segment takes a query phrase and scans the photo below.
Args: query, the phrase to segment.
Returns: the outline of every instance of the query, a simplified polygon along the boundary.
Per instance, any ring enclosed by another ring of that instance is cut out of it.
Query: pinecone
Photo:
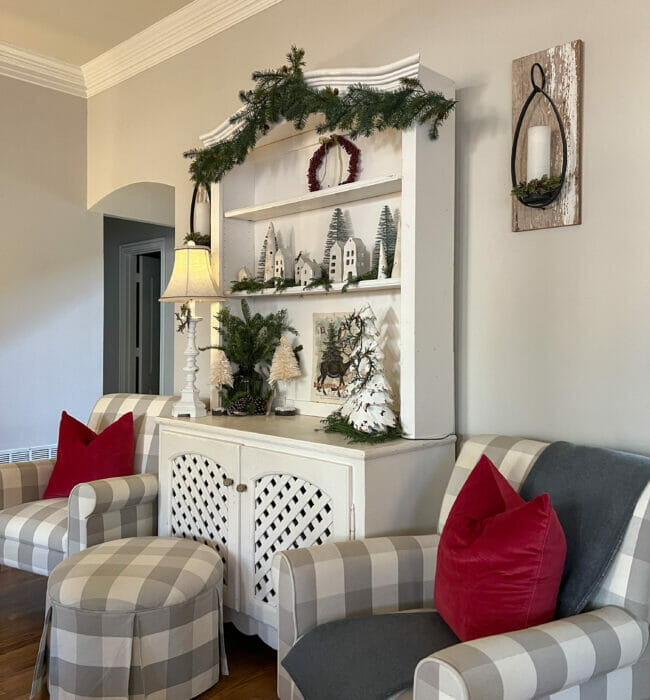
[[[237,415],[246,414],[249,403],[251,399],[250,395],[247,394],[232,402],[228,407],[227,411],[228,415]]]
[[[267,403],[262,397],[256,397],[254,401],[255,414],[260,414],[262,415],[266,413],[267,407]]]

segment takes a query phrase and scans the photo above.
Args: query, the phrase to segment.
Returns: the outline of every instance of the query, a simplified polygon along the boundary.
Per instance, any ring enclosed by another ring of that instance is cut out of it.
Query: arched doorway
[[[103,249],[104,253],[104,336],[103,392],[173,394],[173,336],[174,328],[173,305],[159,303],[158,299],[171,274],[174,252],[174,187],[157,183],[136,183],[117,190],[101,200],[91,209],[104,215]]]

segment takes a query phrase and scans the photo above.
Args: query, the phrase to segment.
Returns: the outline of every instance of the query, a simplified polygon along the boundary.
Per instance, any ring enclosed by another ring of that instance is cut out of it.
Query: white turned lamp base
[[[197,359],[199,352],[196,346],[196,325],[203,318],[194,316],[192,312],[189,320],[187,333],[188,339],[187,346],[184,352],[186,360],[183,370],[186,376],[185,384],[181,392],[181,397],[172,407],[172,417],[187,416],[194,418],[207,416],[207,412],[205,404],[199,398],[199,392],[195,383],[196,372],[198,371]]]

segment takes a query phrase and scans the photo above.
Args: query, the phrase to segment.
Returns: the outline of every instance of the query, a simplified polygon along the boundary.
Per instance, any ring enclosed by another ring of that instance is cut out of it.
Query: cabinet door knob
[[[229,487],[233,485],[234,484],[234,480],[224,475],[223,478],[223,482],[224,486]]]
[[[247,487],[245,484],[241,483],[237,485],[236,490],[241,493],[247,491]]]

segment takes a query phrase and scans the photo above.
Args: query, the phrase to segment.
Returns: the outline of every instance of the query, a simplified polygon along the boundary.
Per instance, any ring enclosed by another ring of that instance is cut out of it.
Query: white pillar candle
[[[207,193],[203,187],[200,187],[197,193],[194,210],[194,232],[204,235],[210,235],[211,231],[210,222],[210,204]]]
[[[549,126],[543,125],[529,127],[527,134],[527,181],[540,178],[545,175],[550,177],[550,157],[551,131]]]

